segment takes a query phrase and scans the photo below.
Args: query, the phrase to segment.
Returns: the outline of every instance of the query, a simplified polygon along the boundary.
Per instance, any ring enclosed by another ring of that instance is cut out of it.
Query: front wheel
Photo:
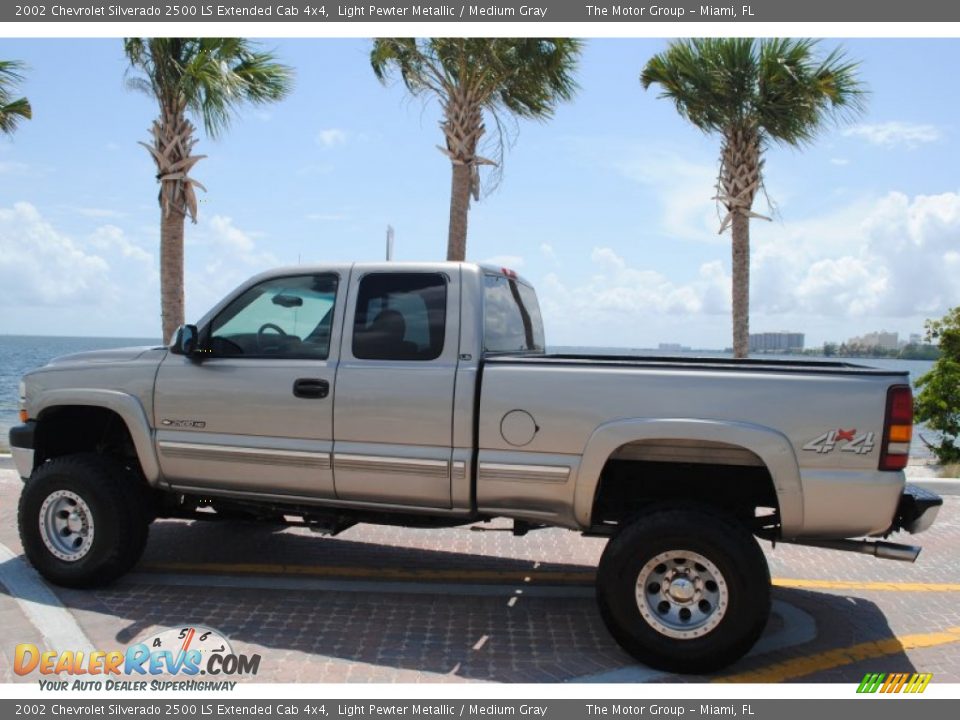
[[[25,555],[42,576],[55,584],[70,587],[88,587],[105,585],[126,572],[137,562],[144,548],[148,532],[148,517],[145,487],[141,475],[117,459],[95,454],[81,454],[54,459],[38,467],[23,488],[18,509],[18,527]]]
[[[612,635],[625,650],[647,665],[672,672],[701,673],[719,669],[737,660],[753,646],[767,624],[770,610],[770,575],[764,554],[751,534],[733,518],[704,509],[662,508],[639,517],[610,541],[601,559],[597,577],[597,596],[602,616]]]

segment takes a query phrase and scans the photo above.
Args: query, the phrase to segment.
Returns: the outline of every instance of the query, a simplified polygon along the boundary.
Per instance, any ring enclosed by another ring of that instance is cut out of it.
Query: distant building
[[[877,347],[887,350],[896,350],[899,346],[898,342],[899,337],[897,332],[888,332],[882,329],[881,331],[868,333],[862,336],[850,338],[847,342],[848,345],[864,347],[868,348]]]
[[[805,344],[805,333],[785,332],[772,332],[749,334],[749,346],[750,352],[763,353],[790,352],[803,351]]]
[[[658,348],[660,351],[671,352],[681,352],[688,351],[691,349],[687,346],[684,346],[678,343],[659,343]]]
[[[919,333],[910,333],[908,344],[915,345],[919,345],[923,343],[923,336]]]

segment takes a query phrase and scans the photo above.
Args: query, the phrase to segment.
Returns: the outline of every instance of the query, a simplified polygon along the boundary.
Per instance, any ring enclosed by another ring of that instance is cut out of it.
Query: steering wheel
[[[266,338],[266,331],[272,330],[279,334],[279,339],[283,340],[288,337],[287,333],[279,326],[273,323],[265,323],[258,329],[256,338],[259,351],[263,352],[268,341]]]

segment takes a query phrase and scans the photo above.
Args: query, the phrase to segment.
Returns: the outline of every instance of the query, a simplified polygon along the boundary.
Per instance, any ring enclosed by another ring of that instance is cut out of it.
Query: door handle
[[[322,399],[327,397],[329,393],[329,382],[325,380],[313,378],[301,378],[294,381],[293,386],[293,393],[295,397],[314,399]]]

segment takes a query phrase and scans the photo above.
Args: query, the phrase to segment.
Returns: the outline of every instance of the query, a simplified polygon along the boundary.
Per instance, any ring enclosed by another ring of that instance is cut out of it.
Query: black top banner
[[[416,2],[412,0],[367,0],[355,3],[326,2],[322,0],[226,0],[220,3],[201,0],[176,0],[172,3],[143,0],[67,0],[48,2],[3,3],[0,9],[0,22],[110,22],[133,21],[182,22],[268,22],[309,23],[351,22],[594,22],[623,23],[694,22],[727,23],[762,22],[960,22],[960,3],[935,0],[749,0],[747,4],[700,4],[696,2],[627,2],[563,0],[533,0],[529,3],[514,2]]]

